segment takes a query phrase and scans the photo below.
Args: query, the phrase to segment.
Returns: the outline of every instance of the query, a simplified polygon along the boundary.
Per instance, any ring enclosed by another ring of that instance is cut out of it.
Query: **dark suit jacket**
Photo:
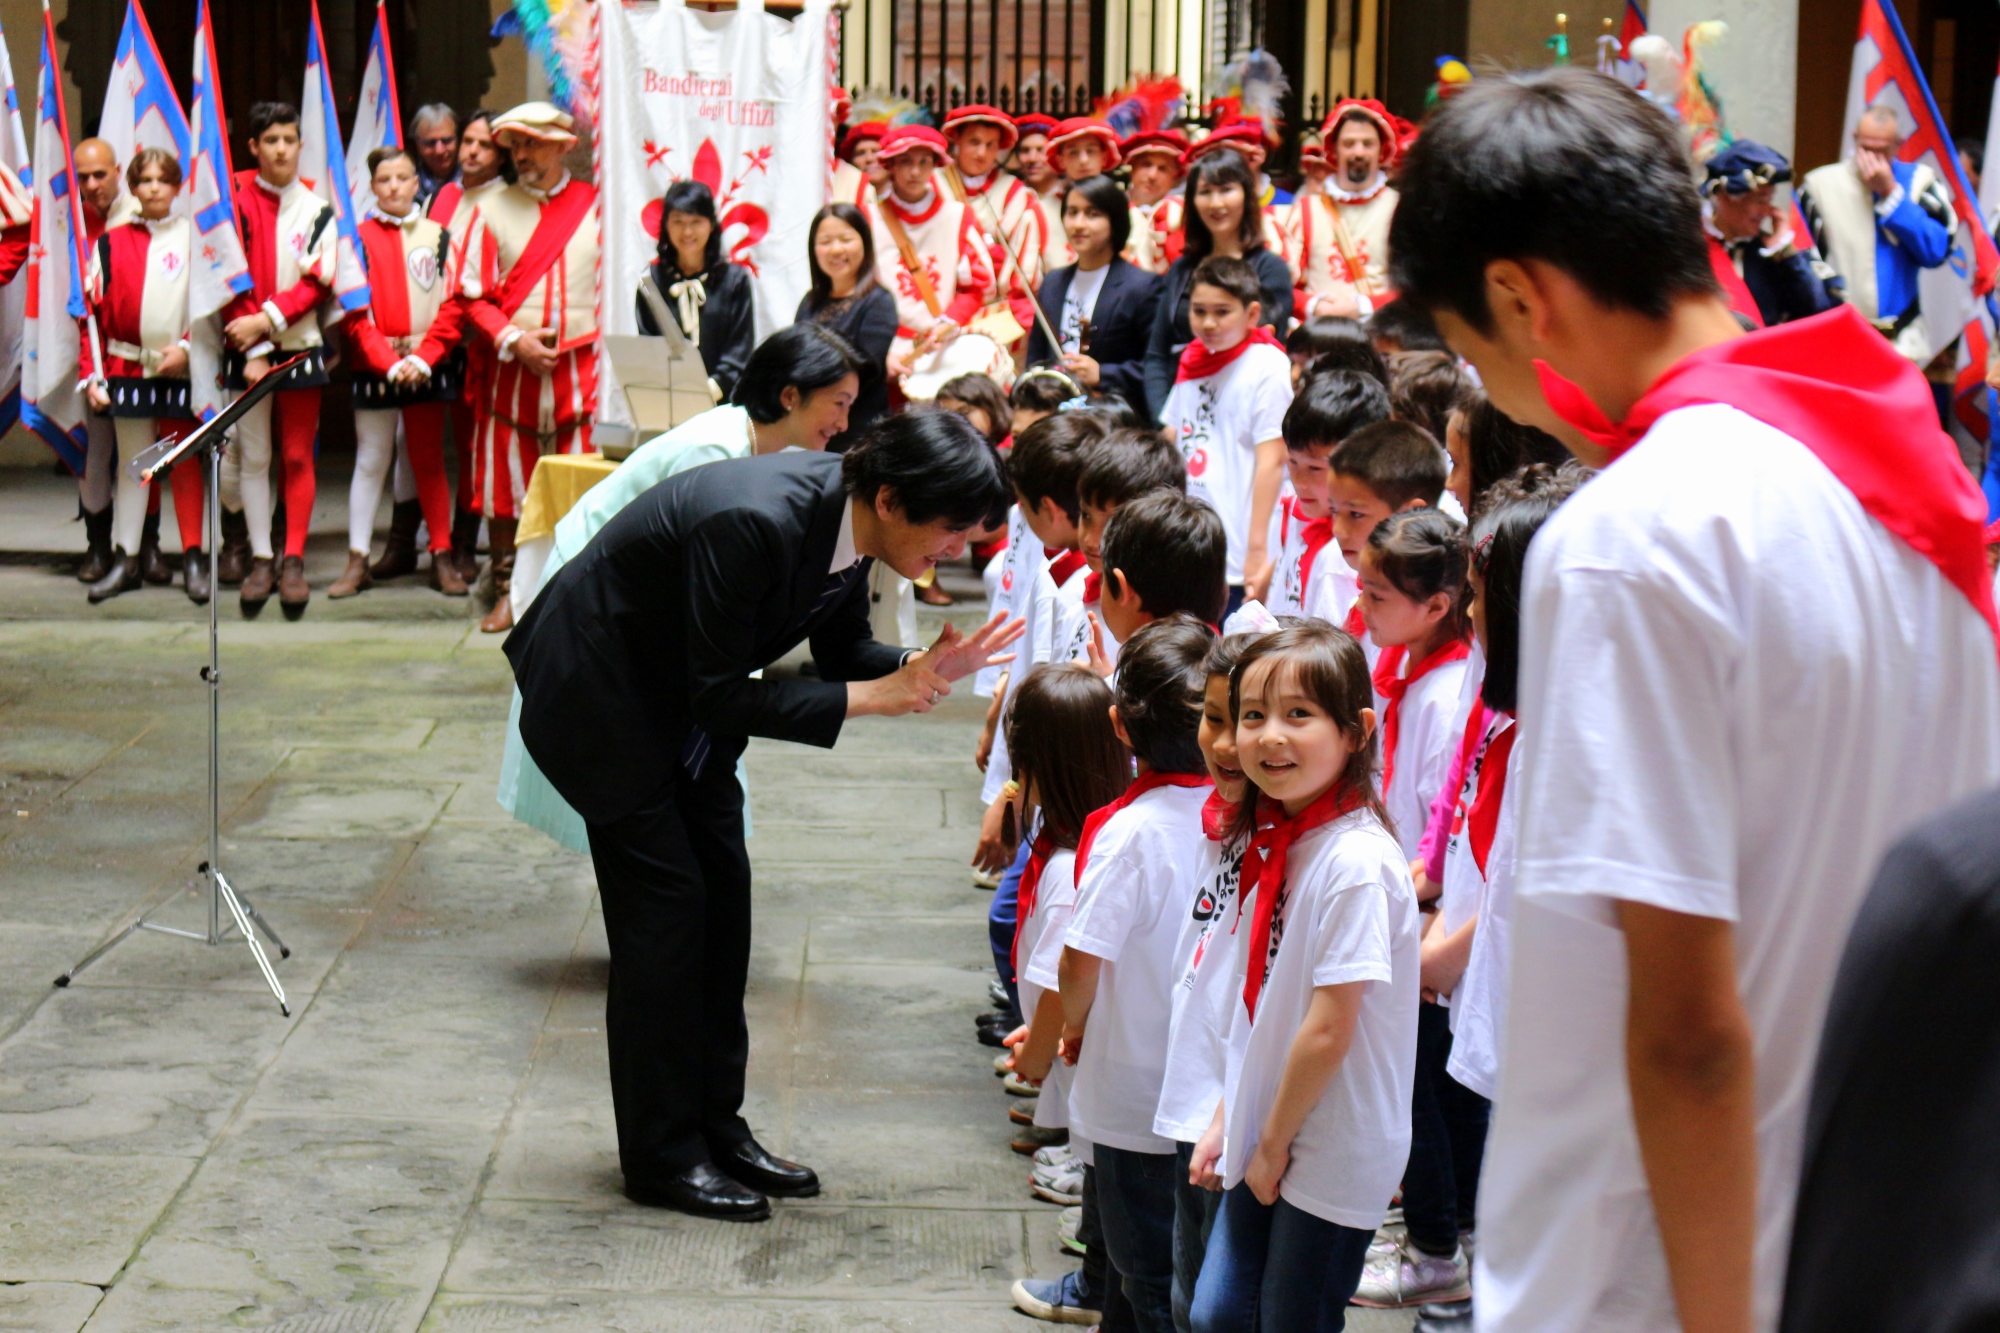
[[[1100,387],[1121,394],[1135,409],[1145,412],[1144,360],[1163,283],[1161,276],[1146,272],[1122,258],[1114,257],[1107,271],[1091,317],[1091,344],[1089,355],[1100,364]],[[1060,331],[1063,305],[1077,269],[1074,265],[1052,271],[1045,277],[1038,300],[1051,325]],[[1048,342],[1038,320],[1028,335],[1027,363],[1031,366],[1055,362],[1059,354]]]
[[[756,344],[754,284],[747,268],[724,261],[701,276],[707,297],[698,317],[700,350],[708,375],[716,381],[725,402],[730,398]],[[665,260],[656,260],[651,267],[655,282],[679,322],[676,304],[668,294],[668,287],[680,278],[677,266],[670,268]],[[635,295],[636,316],[640,333],[657,336],[661,332],[643,295]]]
[[[505,645],[522,695],[521,733],[527,749],[551,783],[588,823],[611,823],[656,794],[678,765],[690,730],[699,727],[715,739],[718,759],[740,751],[742,738],[759,736],[831,747],[846,716],[846,680],[877,678],[897,668],[904,653],[871,637],[866,570],[845,596],[808,620],[808,612],[825,588],[847,501],[837,455],[790,451],[779,456],[719,462],[672,476],[633,501],[541,590]],[[823,679],[753,679],[749,676],[808,639]]]

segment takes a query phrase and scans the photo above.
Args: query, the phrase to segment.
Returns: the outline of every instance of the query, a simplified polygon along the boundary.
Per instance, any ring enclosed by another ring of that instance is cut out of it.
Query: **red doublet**
[[[364,370],[378,376],[386,375],[401,357],[392,347],[392,339],[421,337],[412,353],[434,368],[457,344],[462,333],[463,309],[458,302],[443,298],[449,279],[450,256],[440,229],[438,245],[412,244],[412,230],[372,216],[361,221],[358,228],[370,276],[371,307],[365,314],[349,320],[348,337]],[[428,273],[432,287],[421,286],[421,274]]]
[[[256,171],[237,172],[234,182],[234,195],[252,287],[250,292],[239,294],[224,309],[224,323],[258,312],[266,301],[272,303],[288,325],[297,323],[300,317],[314,310],[327,295],[329,289],[314,276],[306,275],[282,290],[278,290],[278,248],[281,242],[279,219],[281,196],[264,184]]]

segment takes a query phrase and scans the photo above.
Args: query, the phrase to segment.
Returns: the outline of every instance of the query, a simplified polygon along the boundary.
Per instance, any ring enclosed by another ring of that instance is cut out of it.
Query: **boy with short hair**
[[[1197,267],[1190,288],[1190,321],[1195,337],[1182,352],[1174,386],[1163,407],[1162,420],[1186,460],[1190,493],[1213,505],[1229,536],[1230,611],[1248,595],[1262,596],[1271,575],[1269,528],[1284,479],[1285,453],[1281,424],[1292,397],[1290,361],[1277,337],[1262,325],[1261,284],[1253,267],[1242,259],[1210,255]]]
[[[1357,370],[1336,370],[1312,378],[1293,401],[1282,422],[1292,494],[1282,498],[1275,522],[1275,570],[1265,605],[1274,614],[1304,615],[1318,588],[1345,578],[1351,585],[1355,572],[1334,549],[1330,501],[1331,457],[1345,439],[1364,428],[1390,418],[1390,396],[1378,380]]]
[[[1149,624],[1182,612],[1209,626],[1219,625],[1229,593],[1223,578],[1226,558],[1226,534],[1214,510],[1198,499],[1173,491],[1160,489],[1119,508],[1105,527],[1101,557],[1103,565],[1101,612],[1105,631],[1121,644]]]
[[[1361,551],[1375,527],[1393,513],[1437,505],[1448,476],[1447,458],[1435,440],[1420,427],[1392,419],[1366,426],[1343,441],[1329,457],[1328,495],[1333,543],[1338,546],[1349,570],[1358,570]],[[1361,640],[1372,668],[1379,651],[1365,633],[1357,603],[1359,582],[1352,576],[1326,580],[1307,602],[1306,614],[1341,625]]]
[[[1112,515],[1123,505],[1160,489],[1186,494],[1188,474],[1180,453],[1160,432],[1131,428],[1115,429],[1087,454],[1078,483],[1080,548],[1092,573],[1084,585],[1082,612],[1070,622],[1066,649],[1058,660],[1089,660],[1107,673],[1116,662],[1119,641],[1107,633],[1094,636],[1091,625],[1102,626],[1102,541]],[[1094,641],[1103,661],[1090,657]]]

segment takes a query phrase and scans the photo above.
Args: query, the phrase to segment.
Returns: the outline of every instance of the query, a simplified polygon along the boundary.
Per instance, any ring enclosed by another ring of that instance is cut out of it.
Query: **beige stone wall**
[[[1556,3],[1532,3],[1525,0],[1470,0],[1467,56],[1476,75],[1490,69],[1517,69],[1545,67],[1552,63],[1552,55],[1543,43],[1556,31],[1555,14],[1567,12],[1572,64],[1594,66],[1596,55],[1595,38],[1600,34],[1604,18],[1621,19],[1623,12],[1623,0],[1591,0],[1571,5]]]
[[[496,109],[506,109],[528,99],[527,52],[519,39],[509,38],[492,48],[491,55],[495,73],[483,105]],[[491,12],[495,21],[511,7],[511,0],[491,0]]]

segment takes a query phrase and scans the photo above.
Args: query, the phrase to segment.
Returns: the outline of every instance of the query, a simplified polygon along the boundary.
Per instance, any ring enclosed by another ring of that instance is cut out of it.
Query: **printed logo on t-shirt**
[[[1236,900],[1240,882],[1241,863],[1244,845],[1239,839],[1233,849],[1226,852],[1214,878],[1197,893],[1192,910],[1192,918],[1200,927],[1188,968],[1180,983],[1183,988],[1191,987],[1211,936],[1222,919],[1230,915],[1229,909]]]
[[[1010,566],[1003,571],[1000,583],[1002,591],[1011,591],[1013,580],[1013,571]]]
[[[1210,460],[1206,447],[1216,438],[1218,400],[1219,396],[1214,376],[1195,385],[1195,401],[1193,415],[1182,422],[1178,443],[1185,459],[1190,479],[1197,482],[1207,473]],[[1205,492],[1197,490],[1197,498],[1206,498]]]

